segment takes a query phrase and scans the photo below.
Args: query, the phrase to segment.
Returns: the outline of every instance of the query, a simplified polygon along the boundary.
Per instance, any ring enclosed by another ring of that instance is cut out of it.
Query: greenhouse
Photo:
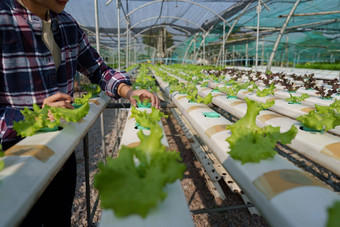
[[[76,226],[101,227],[122,226],[126,227],[191,226],[290,226],[333,227],[340,225],[340,0],[80,0],[52,0],[48,1],[24,0],[4,0],[0,5],[0,32],[1,48],[0,81],[0,226]]]

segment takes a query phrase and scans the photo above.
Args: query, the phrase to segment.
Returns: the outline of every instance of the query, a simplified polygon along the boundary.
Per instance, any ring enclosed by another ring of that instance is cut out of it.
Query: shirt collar
[[[34,31],[42,31],[42,19],[37,16],[29,11],[29,10],[16,0],[12,0],[11,3],[12,1],[13,10],[21,14],[23,18],[24,18],[31,24]],[[57,28],[57,22],[56,24],[57,17],[57,13],[54,12],[50,10],[49,13],[50,18],[52,22],[52,31],[55,31]]]

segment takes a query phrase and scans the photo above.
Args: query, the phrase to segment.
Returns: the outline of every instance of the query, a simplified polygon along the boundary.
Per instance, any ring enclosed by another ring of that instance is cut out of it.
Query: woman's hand
[[[123,83],[121,83],[118,88],[117,93],[121,96],[127,99],[131,102],[131,104],[135,106],[137,105],[137,101],[132,97],[135,96],[139,96],[139,98],[143,103],[143,100],[148,99],[152,100],[151,101],[152,106],[153,106],[158,109],[160,108],[160,102],[157,96],[156,96],[147,90],[145,89],[133,90],[130,86]]]
[[[70,109],[74,109],[74,108],[71,103],[73,100],[73,99],[70,95],[63,93],[60,92],[44,99],[43,103],[43,107],[46,105],[53,107],[61,107]]]
[[[128,91],[127,96],[127,97],[130,101],[132,105],[136,106],[137,102],[133,97],[134,96],[139,96],[139,100],[140,99],[142,103],[144,101],[142,100],[150,99],[151,101],[152,106],[153,106],[158,109],[160,108],[160,102],[158,98],[158,97],[151,93],[147,90],[146,89],[134,90],[132,90],[132,89]]]

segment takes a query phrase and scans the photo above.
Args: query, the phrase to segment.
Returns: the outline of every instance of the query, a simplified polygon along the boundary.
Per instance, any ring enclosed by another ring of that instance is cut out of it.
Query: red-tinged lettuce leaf
[[[145,218],[152,208],[156,207],[159,202],[163,200],[167,195],[163,188],[167,183],[171,183],[178,179],[182,178],[185,169],[185,165],[179,162],[181,159],[178,152],[170,151],[166,151],[166,147],[159,142],[163,136],[161,127],[155,123],[151,128],[151,132],[149,136],[144,135],[142,131],[137,132],[141,142],[139,146],[131,148],[122,146],[117,159],[107,158],[107,164],[99,163],[100,172],[95,177],[94,185],[98,189],[101,199],[102,206],[106,209],[113,209],[117,217],[124,217],[133,214],[137,214]]]
[[[276,127],[268,126],[261,128],[256,125],[256,118],[259,113],[262,109],[266,109],[273,105],[275,101],[267,101],[266,103],[262,103],[251,100],[244,98],[247,103],[247,111],[246,115],[234,124],[227,126],[227,129],[231,130],[232,135],[226,139],[230,145],[230,151],[229,153],[233,159],[240,160],[244,164],[250,162],[257,163],[264,159],[272,158],[276,155],[276,151],[274,149],[277,142],[279,141],[284,144],[290,143],[290,142],[295,136],[297,132],[297,128],[293,125],[290,130],[284,133],[280,133],[280,128]]]
[[[328,208],[328,216],[327,227],[339,227],[340,225],[340,201],[336,201],[332,206]]]

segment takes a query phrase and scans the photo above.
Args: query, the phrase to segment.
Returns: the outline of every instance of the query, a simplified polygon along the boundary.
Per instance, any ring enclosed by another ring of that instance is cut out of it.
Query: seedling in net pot
[[[316,79],[314,78],[314,74],[308,74],[310,75],[305,75],[304,85],[305,89],[314,89],[316,86]]]
[[[281,82],[283,86],[285,86],[286,89],[290,92],[296,92],[301,86],[296,85],[294,82],[289,80],[290,79],[284,78]]]
[[[323,98],[330,99],[333,94],[337,93],[337,91],[332,89],[327,89],[323,86],[319,86],[321,87],[315,87],[316,92],[317,90],[316,94],[318,94]]]
[[[333,79],[335,80],[328,81],[328,83],[327,84],[332,86],[332,89],[336,91],[338,92],[336,93],[340,93],[340,89],[339,91],[340,86],[339,82],[337,78]]]

